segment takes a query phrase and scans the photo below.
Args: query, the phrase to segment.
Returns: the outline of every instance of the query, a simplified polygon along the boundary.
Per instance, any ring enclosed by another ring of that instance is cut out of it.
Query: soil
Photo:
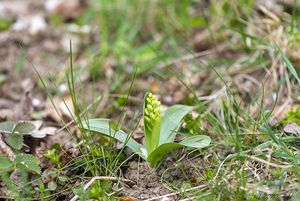
[[[186,157],[182,160],[180,162],[176,162],[174,158],[168,157],[164,161],[160,167],[156,170],[150,167],[148,163],[142,162],[132,161],[128,163],[128,167],[124,171],[124,178],[128,179],[134,182],[134,185],[129,185],[128,183],[124,183],[122,193],[126,196],[130,196],[138,200],[145,200],[149,199],[158,200],[165,200],[163,201],[172,200],[179,200],[180,198],[179,194],[173,195],[168,196],[168,194],[173,193],[175,189],[177,193],[183,188],[181,187],[190,188],[184,185],[188,183],[190,184],[197,183],[197,179],[200,178],[203,173],[200,169],[203,159],[199,158],[190,159]],[[177,155],[184,155],[181,151],[177,151]],[[161,197],[158,199],[153,199],[157,197]]]
[[[164,195],[171,193],[171,191],[161,184],[160,179],[159,175],[158,177],[156,170],[152,168],[145,162],[137,163],[139,162],[133,161],[128,163],[128,167],[125,173],[124,172],[124,177],[131,180],[135,182],[135,184],[131,186],[125,184],[123,188],[123,192],[126,196],[130,196],[135,198],[138,200],[145,200],[156,197]],[[156,199],[159,200],[167,200],[166,198],[162,198],[160,199]],[[172,200],[178,200],[173,197]]]

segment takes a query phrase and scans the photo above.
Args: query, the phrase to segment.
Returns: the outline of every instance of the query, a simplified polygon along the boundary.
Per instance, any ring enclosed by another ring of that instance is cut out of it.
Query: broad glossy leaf
[[[13,133],[18,133],[23,135],[28,134],[29,134],[36,128],[35,125],[30,122],[19,122],[19,124],[18,122],[14,128]]]
[[[151,152],[147,158],[147,160],[153,167],[157,167],[157,166],[161,160],[167,156],[170,152],[174,150],[182,147],[201,148],[203,148],[209,145],[211,141],[210,137],[202,135],[197,135],[199,136],[193,136],[189,137],[178,143],[167,143],[163,144],[158,147],[152,152]]]
[[[175,105],[168,108],[162,118],[160,133],[160,138],[159,145],[166,144],[164,143],[169,143],[173,142],[177,133],[181,121],[185,115],[192,111],[193,107],[184,105]]]
[[[166,143],[159,146],[153,151],[148,155],[147,160],[151,165],[153,167],[157,167],[160,161],[168,155],[169,153],[170,152],[176,149],[183,147],[184,146],[178,143]]]
[[[11,133],[13,130],[14,126],[14,122],[8,121],[0,123],[0,132],[9,133]]]
[[[99,118],[97,119],[91,119],[82,123],[82,127],[83,129],[92,131],[115,139],[123,143],[133,151],[140,156],[145,159],[146,157],[145,153],[144,153],[143,149],[145,149],[142,145],[138,143],[124,132],[122,130],[116,131],[110,126],[109,121],[108,119]],[[81,124],[78,124],[78,127],[81,128]]]

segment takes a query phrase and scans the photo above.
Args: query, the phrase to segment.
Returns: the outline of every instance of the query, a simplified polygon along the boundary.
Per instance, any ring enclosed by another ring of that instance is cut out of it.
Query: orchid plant
[[[113,138],[122,142],[134,152],[150,163],[151,167],[158,167],[163,159],[173,150],[184,147],[201,148],[208,146],[210,144],[211,140],[209,136],[201,135],[196,135],[184,138],[181,142],[175,142],[175,138],[178,133],[182,119],[190,112],[192,111],[194,107],[185,105],[175,105],[170,107],[163,112],[161,110],[161,104],[157,97],[154,94],[147,92],[144,98],[143,110],[144,124],[145,146],[137,142],[129,135],[120,129],[114,130],[111,126],[109,120],[101,118],[95,119],[90,119],[79,124],[78,125],[79,128],[97,133]]]

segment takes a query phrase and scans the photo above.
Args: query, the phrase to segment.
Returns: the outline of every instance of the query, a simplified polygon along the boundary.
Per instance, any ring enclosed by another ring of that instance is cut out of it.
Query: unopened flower
[[[145,116],[144,115],[145,120],[149,125],[152,129],[154,125],[154,124],[161,116],[161,104],[157,97],[151,93],[148,93],[146,99],[145,108],[144,112]]]

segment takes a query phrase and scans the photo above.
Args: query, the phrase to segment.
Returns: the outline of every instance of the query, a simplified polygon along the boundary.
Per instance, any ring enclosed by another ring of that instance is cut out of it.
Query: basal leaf
[[[15,133],[9,133],[11,134],[6,134],[5,140],[9,145],[15,149],[20,150],[22,148],[23,144],[23,136],[19,134]]]
[[[160,138],[159,145],[161,145],[165,143],[169,143],[173,142],[177,133],[181,121],[185,115],[192,111],[193,107],[184,105],[175,105],[168,108],[162,118],[160,133]]]
[[[183,147],[184,146],[178,143],[166,143],[159,146],[153,151],[148,155],[147,160],[151,165],[153,167],[157,167],[160,161],[166,157],[169,153],[170,152],[176,149]]]
[[[13,167],[13,163],[9,158],[2,156],[0,156],[0,172],[3,171],[7,171],[11,168]]]
[[[180,142],[179,142],[180,144],[185,146],[188,147],[197,148],[201,148],[205,147],[209,145],[211,141],[211,138],[209,136],[203,135],[194,135],[196,136],[191,136],[186,138]]]
[[[13,133],[18,133],[23,135],[28,134],[29,134],[36,128],[35,125],[29,122],[19,122],[19,124],[18,122],[14,128]]]
[[[16,166],[19,168],[24,168],[31,171],[35,172],[39,174],[41,173],[40,161],[35,157],[33,155],[25,154],[17,154],[15,160]]]
[[[83,129],[92,131],[115,139],[123,143],[133,151],[140,156],[145,159],[146,157],[144,152],[143,154],[143,151],[144,147],[140,144],[138,143],[124,132],[122,130],[116,131],[110,126],[109,121],[108,119],[99,118],[97,119],[91,119],[81,123],[83,124],[78,124],[78,127]]]
[[[158,147],[152,152],[151,152],[147,158],[147,160],[151,165],[153,167],[157,167],[160,161],[167,156],[170,152],[174,150],[182,147],[201,148],[205,147],[209,145],[211,141],[210,137],[202,135],[197,135],[199,136],[193,136],[189,137],[178,143],[167,143],[163,144]]]
[[[0,132],[7,133],[11,133],[13,130],[14,126],[14,122],[8,121],[0,123]]]
[[[151,146],[147,147],[147,152],[150,153],[155,149],[156,149],[159,143],[160,134],[161,122],[161,118],[160,118],[155,121],[153,129],[150,137],[149,137],[151,144]],[[146,142],[147,144],[149,143],[147,142]]]

